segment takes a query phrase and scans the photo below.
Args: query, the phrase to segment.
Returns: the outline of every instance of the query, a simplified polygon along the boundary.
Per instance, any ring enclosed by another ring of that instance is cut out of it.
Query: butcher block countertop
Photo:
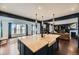
[[[34,53],[41,49],[42,48],[46,45],[48,44],[48,48],[49,47],[56,42],[56,38],[57,38],[61,35],[53,34],[44,34],[44,35],[43,39],[40,34],[36,34],[38,35],[25,36],[18,39],[26,46]]]

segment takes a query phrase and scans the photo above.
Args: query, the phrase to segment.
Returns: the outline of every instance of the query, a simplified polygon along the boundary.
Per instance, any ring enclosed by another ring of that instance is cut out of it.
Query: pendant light
[[[35,14],[36,16],[35,26],[36,28],[35,27],[36,30],[36,35],[37,33],[37,13]]]
[[[42,30],[41,37],[43,37],[43,30],[44,32],[43,25],[43,15],[42,17]]]
[[[42,27],[43,25],[43,15],[42,17]]]
[[[51,15],[53,15],[52,24],[52,30],[53,28],[52,32],[54,33],[54,26],[55,22],[53,21],[55,21],[54,17],[54,13]]]

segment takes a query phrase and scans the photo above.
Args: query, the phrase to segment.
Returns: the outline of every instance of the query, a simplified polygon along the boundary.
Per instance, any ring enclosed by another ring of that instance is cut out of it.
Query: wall
[[[78,22],[78,18],[72,18],[71,19],[61,20],[59,21],[55,21],[55,25],[67,24],[72,23]]]
[[[76,23],[70,26],[73,28],[78,28],[78,18],[72,18],[70,19],[61,20],[57,21],[54,21],[54,25],[61,25],[65,24]],[[52,28],[54,28],[50,25],[49,29],[50,31],[48,32],[52,32],[53,31]],[[52,22],[48,22],[51,24],[52,24]]]

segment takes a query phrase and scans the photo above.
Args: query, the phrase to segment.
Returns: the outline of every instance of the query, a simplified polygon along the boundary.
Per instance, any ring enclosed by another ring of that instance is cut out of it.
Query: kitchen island
[[[26,36],[19,38],[18,43],[18,48],[21,55],[47,55],[53,53],[53,50],[58,49],[58,42],[57,38],[61,35],[53,34],[44,34],[44,38],[43,36],[42,38],[40,34],[36,34],[38,35]]]

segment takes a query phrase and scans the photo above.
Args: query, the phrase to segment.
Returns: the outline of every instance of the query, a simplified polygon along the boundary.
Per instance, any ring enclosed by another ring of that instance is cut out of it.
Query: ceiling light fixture
[[[5,6],[1,6],[1,9],[6,10],[8,8]]]
[[[35,23],[36,29],[36,35],[37,33],[37,13],[34,15],[36,15],[36,19]]]
[[[72,11],[76,10],[74,9],[76,8],[71,8]]]
[[[54,17],[55,15],[53,12],[52,17],[53,15],[52,24],[52,31],[54,34],[54,27],[55,21],[54,23],[55,19]]]
[[[53,26],[54,24],[55,19],[54,16],[55,14],[53,12]]]
[[[68,9],[66,10],[68,11],[75,11],[76,8],[70,8]]]
[[[43,15],[42,17],[42,27],[43,25]]]
[[[43,24],[43,15],[42,17],[42,30],[41,37],[43,37],[43,31],[44,33]]]
[[[39,6],[36,11],[35,17],[36,17],[35,25],[36,27],[36,35],[37,33],[37,21],[38,11],[42,10],[41,9],[41,7]]]
[[[35,22],[37,25],[37,13],[35,14],[36,18],[36,22]]]
[[[38,9],[39,10],[41,10],[43,8],[39,6]]]

